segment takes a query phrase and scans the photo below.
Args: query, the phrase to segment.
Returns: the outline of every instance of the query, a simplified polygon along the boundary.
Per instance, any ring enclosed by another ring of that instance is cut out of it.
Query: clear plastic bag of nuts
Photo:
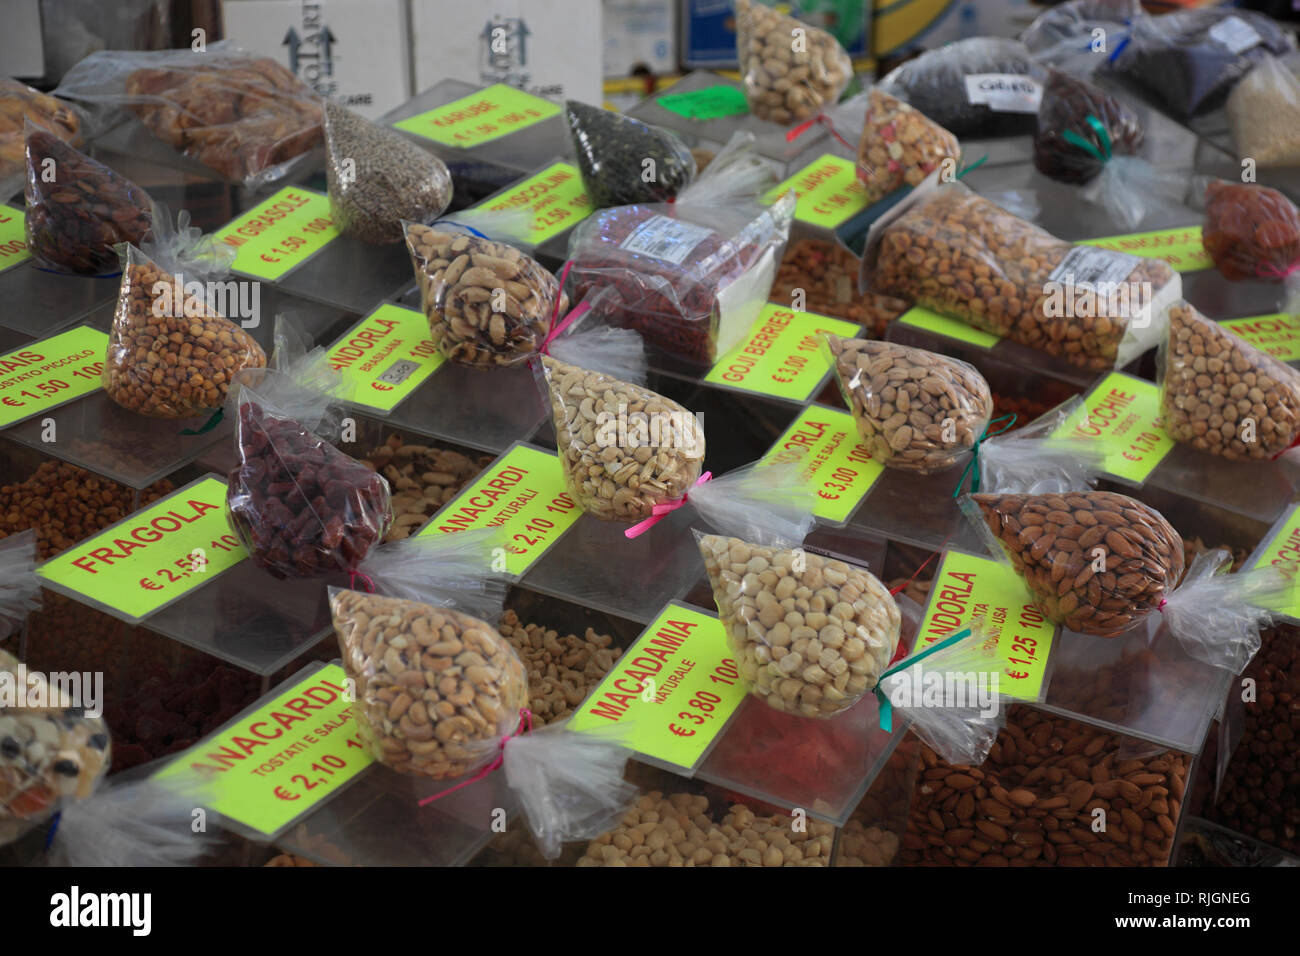
[[[856,176],[864,188],[868,206],[905,187],[915,187],[949,159],[953,174],[961,161],[961,150],[957,137],[902,100],[874,88],[867,93],[868,106],[856,156]]]
[[[1181,295],[1181,278],[1166,262],[1063,241],[978,196],[961,182],[941,183],[936,173],[877,220],[868,234],[859,277],[860,290],[900,297],[1000,336],[1059,357],[1079,367],[1098,371],[1122,365],[1160,343],[1167,311]]]
[[[0,199],[7,199],[11,191],[10,184],[19,182],[23,173],[26,134],[25,127],[29,122],[48,131],[62,141],[74,146],[80,145],[83,139],[85,120],[78,108],[51,95],[40,92],[15,80],[0,76]]]
[[[1264,281],[1283,282],[1287,294],[1286,311],[1295,312],[1300,310],[1300,229],[1300,209],[1282,192],[1259,184],[1212,180],[1206,184],[1205,199],[1206,216],[1203,226],[1203,244],[1221,275],[1231,280],[1254,279]]]
[[[755,0],[736,0],[735,25],[738,60],[746,97],[755,116],[784,126],[813,118],[824,107],[836,102],[853,76],[852,60],[832,35],[790,16],[785,16]]]

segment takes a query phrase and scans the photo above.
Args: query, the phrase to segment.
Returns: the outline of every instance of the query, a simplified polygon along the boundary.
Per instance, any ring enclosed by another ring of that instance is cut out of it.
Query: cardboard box
[[[671,73],[677,69],[677,52],[675,16],[678,4],[672,0],[603,0],[604,25],[603,72],[605,77],[631,76],[634,69],[643,66],[655,74]]]

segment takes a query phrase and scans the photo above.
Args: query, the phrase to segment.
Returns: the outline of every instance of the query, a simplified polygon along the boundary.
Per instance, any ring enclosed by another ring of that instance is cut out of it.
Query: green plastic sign
[[[452,533],[474,528],[497,528],[501,547],[504,551],[506,573],[522,576],[583,514],[566,490],[560,461],[556,453],[516,444],[432,518],[419,534]]]
[[[525,207],[533,217],[524,241],[528,244],[536,246],[571,228],[591,214],[593,208],[586,194],[579,170],[568,162],[557,162],[541,172],[514,186],[507,192],[483,202],[473,209],[494,212],[508,212]]]
[[[574,731],[621,732],[627,746],[642,754],[688,770],[693,768],[747,693],[747,685],[741,678],[722,623],[716,617],[673,601],[661,612],[574,714],[567,727]]]
[[[341,666],[330,663],[180,755],[153,776],[155,780],[174,780],[194,788],[208,808],[268,838],[276,835],[327,798],[339,792],[374,762],[357,729],[357,703],[349,699],[354,692]]]
[[[81,397],[102,387],[101,376],[108,343],[108,334],[86,326],[82,326],[29,345],[0,357],[0,427],[5,428]]]
[[[24,219],[25,215],[23,211],[7,206],[0,205],[0,273],[31,258],[26,242]]]
[[[720,84],[690,92],[666,94],[657,98],[656,102],[663,108],[687,119],[702,120],[747,114],[750,110],[743,91],[731,86]]]
[[[987,349],[994,347],[1001,340],[999,336],[973,327],[960,320],[944,316],[931,310],[920,307],[913,307],[897,318],[897,322],[937,335]]]
[[[1104,468],[1109,475],[1140,486],[1176,444],[1159,422],[1159,388],[1153,383],[1119,372],[1112,372],[1084,397],[1080,406],[1053,432],[1053,437],[1101,442],[1105,451]]]
[[[513,133],[560,113],[559,105],[504,84],[496,84],[483,90],[396,123],[397,128],[450,147],[471,148]]]
[[[806,223],[832,230],[867,208],[867,197],[856,177],[854,161],[826,153],[765,194],[762,201],[768,205],[793,188],[798,199],[794,218]]]
[[[883,466],[873,460],[861,441],[851,414],[814,405],[804,410],[761,460],[765,463],[778,464],[793,463],[801,465],[801,478],[816,497],[814,513],[818,518],[840,525],[846,522],[883,472]]]
[[[1134,234],[1114,236],[1082,241],[1081,244],[1097,246],[1146,258],[1162,258],[1177,272],[1198,271],[1212,267],[1213,261],[1203,246],[1201,225],[1182,227]]]
[[[1024,581],[1009,565],[990,559],[951,551],[946,553],[933,582],[914,653],[978,621],[988,643],[995,645],[999,666],[997,691],[1002,695],[1020,700],[1040,699],[1056,627],[1045,618]]]
[[[838,336],[851,337],[862,331],[860,326],[843,320],[805,312],[798,312],[769,303],[764,305],[748,334],[715,364],[705,378],[705,382],[764,395],[801,402],[812,397],[831,368],[830,359],[821,346],[820,333],[827,332]]]
[[[1270,609],[1294,620],[1300,620],[1300,505],[1293,505],[1278,523],[1267,544],[1252,564],[1252,569],[1274,566],[1292,582],[1286,597],[1269,605]]]
[[[225,513],[226,484],[214,476],[200,479],[96,535],[74,545],[37,569],[38,576],[66,591],[113,609],[126,619],[139,621],[209,581],[246,558],[248,554],[230,529]]]
[[[1300,317],[1286,312],[1252,317],[1219,320],[1219,324],[1242,338],[1253,346],[1284,362],[1300,360]]]
[[[299,187],[286,187],[256,207],[241,214],[216,232],[217,239],[238,250],[232,269],[238,273],[273,282],[300,265],[338,236],[332,216],[329,200],[325,195]]]
[[[427,319],[422,312],[387,303],[382,305],[346,333],[329,348],[328,357],[331,367],[338,371],[347,388],[343,395],[345,402],[389,413],[429,378],[445,361],[431,338]]]

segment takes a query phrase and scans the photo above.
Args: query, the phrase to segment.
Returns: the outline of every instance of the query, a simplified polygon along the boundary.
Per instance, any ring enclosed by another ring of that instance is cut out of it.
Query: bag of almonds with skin
[[[842,338],[827,334],[824,338],[842,394],[872,459],[887,467],[929,474],[955,466],[970,451],[987,427],[994,409],[990,389],[978,371],[968,364],[932,352],[881,341]]]
[[[1231,460],[1271,460],[1282,454],[1300,441],[1300,372],[1257,348],[1219,324],[1204,317],[1185,301],[1171,309],[1168,338],[1158,354],[1161,418],[1165,430],[1178,441]]]
[[[755,0],[735,0],[735,28],[739,69],[751,112],[760,119],[787,126],[813,118],[825,107],[836,102],[852,78],[853,68],[849,55],[832,35],[790,16],[785,16]]]
[[[907,103],[877,89],[868,92],[869,104],[856,155],[856,178],[864,187],[868,206],[905,187],[915,187],[949,159],[954,175],[961,161],[961,150],[957,137]]]
[[[1166,310],[1181,294],[1181,278],[1164,262],[1062,241],[980,197],[961,182],[941,183],[935,174],[875,221],[867,237],[859,278],[860,291],[894,295],[994,334],[1062,358],[1080,368],[1099,371],[1122,365],[1158,342]],[[1107,296],[1074,288],[1075,275],[1101,276],[1126,293]]]

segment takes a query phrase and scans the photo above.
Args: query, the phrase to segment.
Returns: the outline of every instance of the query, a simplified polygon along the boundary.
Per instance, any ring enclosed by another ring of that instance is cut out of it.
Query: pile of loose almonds
[[[811,118],[824,106],[836,102],[852,75],[852,61],[831,34],[751,0],[737,0],[735,13],[738,58],[746,95],[752,112],[761,119],[787,125]]]
[[[384,539],[388,541],[400,540],[415,534],[437,510],[449,501],[492,461],[492,456],[484,454],[472,457],[453,450],[405,442],[400,434],[395,433],[383,444],[368,453],[362,462],[383,475],[388,481],[393,492],[391,501],[394,519]]]
[[[857,277],[860,265],[859,257],[839,243],[827,240],[804,238],[790,244],[778,268],[768,300],[788,308],[799,304],[799,310],[846,319],[864,327],[869,337],[882,338],[889,323],[909,309],[906,301],[870,292],[860,296],[857,289]]]
[[[571,634],[562,636],[555,630],[522,623],[514,610],[507,610],[498,627],[499,632],[512,646],[523,662],[528,676],[529,708],[538,727],[567,718],[605,676],[622,654],[622,649],[613,646],[613,638],[589,628],[583,637]]]

